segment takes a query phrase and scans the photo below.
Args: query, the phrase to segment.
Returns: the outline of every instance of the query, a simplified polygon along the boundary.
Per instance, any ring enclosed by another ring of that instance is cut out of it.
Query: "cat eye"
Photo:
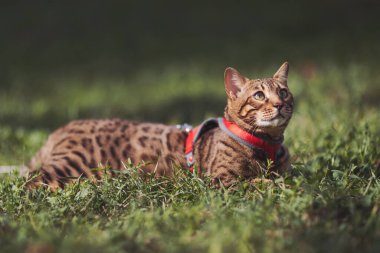
[[[281,89],[279,92],[279,96],[282,98],[286,98],[288,95],[288,91],[285,89]]]
[[[260,100],[261,101],[265,99],[265,96],[263,92],[259,91],[257,92],[253,95],[256,100]]]

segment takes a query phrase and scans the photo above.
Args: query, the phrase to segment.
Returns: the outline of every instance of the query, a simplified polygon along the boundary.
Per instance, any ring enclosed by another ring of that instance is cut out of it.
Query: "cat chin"
[[[262,120],[257,122],[256,124],[257,126],[266,128],[279,127],[285,125],[287,121],[286,119],[281,117],[282,118],[276,118],[268,121],[264,121]]]

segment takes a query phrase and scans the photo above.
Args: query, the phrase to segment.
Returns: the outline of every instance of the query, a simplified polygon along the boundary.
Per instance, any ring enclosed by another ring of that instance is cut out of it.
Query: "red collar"
[[[276,157],[276,153],[281,146],[282,140],[278,142],[270,142],[259,137],[249,133],[235,124],[223,118],[219,123],[219,127],[224,131],[231,137],[238,141],[238,142],[243,144],[251,148],[258,148],[264,150],[268,157],[275,163]],[[222,128],[225,127],[225,129]]]
[[[276,163],[276,155],[279,150],[281,146],[282,140],[278,142],[271,142],[269,141],[249,133],[234,123],[229,121],[224,118],[220,118],[216,119],[210,119],[205,121],[197,127],[191,129],[186,140],[186,144],[185,151],[187,163],[191,171],[194,164],[193,147],[195,143],[203,133],[212,128],[218,127],[222,130],[228,135],[232,138],[237,141],[241,144],[246,146],[252,149],[260,149],[264,151],[269,159]]]

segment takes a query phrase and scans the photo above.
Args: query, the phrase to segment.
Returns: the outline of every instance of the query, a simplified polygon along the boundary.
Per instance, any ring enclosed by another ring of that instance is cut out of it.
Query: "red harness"
[[[187,164],[191,172],[193,172],[194,159],[193,148],[195,143],[200,137],[204,133],[211,129],[218,127],[228,135],[232,138],[237,141],[241,144],[246,146],[252,149],[260,149],[264,151],[268,158],[274,162],[276,162],[277,158],[280,154],[281,149],[280,149],[283,139],[277,142],[272,142],[268,140],[265,140],[259,137],[249,133],[241,128],[237,125],[229,121],[224,118],[213,118],[205,121],[197,127],[190,130],[186,140],[185,153]]]

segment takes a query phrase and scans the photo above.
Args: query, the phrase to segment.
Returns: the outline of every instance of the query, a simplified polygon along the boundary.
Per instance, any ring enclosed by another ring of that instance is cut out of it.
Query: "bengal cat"
[[[141,123],[120,119],[106,119],[102,120],[78,120],[70,123],[51,134],[45,144],[33,158],[28,166],[30,176],[38,174],[30,182],[28,187],[33,188],[40,185],[50,186],[52,189],[63,188],[65,184],[80,176],[95,180],[100,179],[104,173],[116,174],[115,171],[124,169],[123,163],[129,159],[134,165],[143,161],[147,162],[141,168],[143,172],[154,172],[158,176],[173,174],[173,164],[179,165],[185,169],[189,167],[186,163],[185,143],[189,133],[178,127],[152,123]],[[260,143],[276,143],[275,157],[272,164],[268,163],[269,154],[263,149],[254,145],[246,145],[221,127],[212,127],[200,135],[194,142],[191,159],[202,176],[210,176],[215,184],[221,183],[225,186],[229,186],[238,180],[254,180],[262,170],[272,170],[278,172],[283,172],[289,168],[289,154],[287,148],[281,145],[285,128],[288,124],[293,112],[293,97],[287,85],[289,63],[285,62],[271,78],[251,80],[243,76],[236,70],[232,68],[226,68],[224,76],[225,88],[227,95],[227,103],[224,113],[224,120],[247,136],[258,139]],[[105,166],[112,169],[104,171]]]

